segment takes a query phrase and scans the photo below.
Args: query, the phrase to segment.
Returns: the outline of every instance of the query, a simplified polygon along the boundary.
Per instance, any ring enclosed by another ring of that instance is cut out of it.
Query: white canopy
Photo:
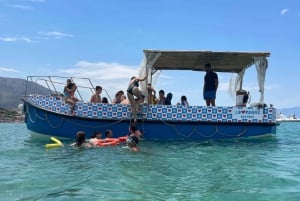
[[[242,83],[244,75],[246,69],[254,64],[256,65],[257,72],[258,78],[258,83],[261,95],[259,102],[263,104],[264,94],[264,84],[267,66],[268,66],[267,58],[271,54],[267,52],[232,52],[228,51],[224,52],[214,51],[182,51],[174,50],[176,51],[166,50],[144,50],[144,59],[141,65],[141,69],[140,73],[145,75],[146,71],[150,77],[147,81],[151,83],[152,81],[152,75],[161,70],[184,70],[205,71],[204,66],[206,63],[210,63],[212,66],[212,70],[216,72],[222,72],[237,73],[236,84],[235,90],[242,89]],[[143,89],[145,85],[144,83]]]

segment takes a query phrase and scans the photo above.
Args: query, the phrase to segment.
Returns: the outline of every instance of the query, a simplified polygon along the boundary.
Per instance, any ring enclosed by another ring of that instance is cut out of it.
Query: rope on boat
[[[219,133],[221,135],[229,137],[239,137],[243,135],[247,132],[248,128],[246,127],[243,128],[239,133],[233,134],[228,134],[221,131],[218,127],[219,126],[215,126],[215,131],[211,134],[207,135],[199,131],[198,128],[200,126],[195,126],[193,130],[187,135],[186,135],[179,131],[176,127],[176,125],[170,124],[163,120],[161,120],[161,122],[168,126],[173,128],[175,132],[179,135],[187,138],[191,136],[192,136],[193,133],[195,133],[201,136],[201,137],[208,138],[212,137],[217,134]]]
[[[29,107],[30,106],[26,105],[26,109],[28,116],[29,120],[33,123],[35,123],[37,119],[37,116],[35,116],[35,120],[33,120],[30,114]]]
[[[187,138],[189,137],[195,132],[196,126],[194,128],[188,135],[186,135],[179,131],[176,127],[176,125],[174,125],[170,124],[163,120],[161,120],[161,122],[168,126],[173,127],[174,130],[177,134]]]
[[[38,114],[35,108],[34,110],[35,116],[39,118],[39,119],[44,121],[47,120],[47,114],[45,112],[45,118],[43,118],[39,115]]]
[[[53,128],[57,128],[61,126],[64,120],[64,118],[62,117],[58,125],[59,126],[53,126],[53,125],[50,121],[48,117],[47,113],[45,113],[46,118],[49,125]]]
[[[200,132],[197,128],[196,133],[203,137],[208,138],[213,136],[217,134],[218,132],[217,126],[215,126],[215,131],[211,134],[210,135],[206,135],[201,132]]]
[[[238,133],[233,135],[229,134],[227,134],[219,130],[217,132],[224,136],[233,137],[239,137],[245,134],[248,129],[246,126],[245,129],[244,127],[242,131]]]

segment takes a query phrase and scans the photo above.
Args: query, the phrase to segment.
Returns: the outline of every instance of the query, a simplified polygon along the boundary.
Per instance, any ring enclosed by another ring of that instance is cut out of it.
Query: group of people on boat
[[[136,152],[140,151],[140,149],[137,145],[139,142],[141,138],[142,133],[138,130],[137,126],[133,124],[132,123],[129,127],[129,134],[125,136],[117,138],[115,138],[114,139],[112,130],[106,130],[105,133],[105,138],[102,138],[102,135],[101,131],[96,131],[91,135],[89,140],[86,139],[86,135],[84,131],[78,131],[76,134],[76,142],[72,144],[71,145],[71,146],[80,147],[99,147],[112,146],[122,144],[127,144],[127,147]]]
[[[111,103],[114,104],[126,104],[137,105],[145,103],[145,97],[139,88],[138,82],[144,80],[136,77],[132,77],[132,79],[127,90],[127,98],[123,90],[120,90],[116,93],[114,98]],[[170,92],[165,95],[165,91],[163,89],[159,90],[158,97],[156,95],[156,90],[152,87],[150,83],[147,85],[148,99],[148,104],[172,105],[172,100],[173,94]],[[73,113],[75,105],[78,100],[75,96],[75,92],[77,88],[76,84],[70,79],[67,79],[67,83],[64,89],[64,95],[66,103],[70,104],[71,113]],[[91,97],[89,102],[96,104],[99,103],[109,103],[107,97],[101,98],[102,88],[101,86],[95,86],[95,93]],[[182,95],[180,102],[176,103],[179,105],[189,106],[186,95]]]
[[[145,99],[146,95],[143,94],[139,87],[139,82],[147,80],[148,74],[141,78],[135,76],[131,77],[127,90],[127,94],[128,100],[127,99],[125,93],[121,90],[116,93],[114,98],[111,104],[131,104],[132,116],[135,120],[141,105],[145,103]],[[210,62],[204,65],[206,73],[204,78],[203,93],[203,97],[206,102],[206,106],[215,106],[216,94],[219,82],[218,81],[218,75],[213,71]],[[159,90],[158,97],[156,97],[156,91],[149,82],[147,85],[147,92],[148,94],[146,103],[153,104],[172,105],[172,99],[173,95],[170,91],[165,97],[165,90]],[[64,95],[66,98],[66,102],[70,104],[71,113],[73,114],[75,105],[78,100],[75,96],[75,92],[77,88],[75,83],[73,83],[71,79],[67,79],[67,84],[64,89]],[[106,97],[101,98],[102,88],[101,86],[95,86],[95,93],[91,96],[90,101],[92,103],[109,103]],[[189,104],[186,95],[182,95],[180,100],[179,105],[189,106]]]

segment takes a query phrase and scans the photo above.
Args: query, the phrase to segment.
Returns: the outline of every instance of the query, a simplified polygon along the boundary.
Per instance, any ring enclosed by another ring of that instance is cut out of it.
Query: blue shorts
[[[205,91],[203,95],[203,97],[205,100],[208,99],[216,99],[216,91]]]

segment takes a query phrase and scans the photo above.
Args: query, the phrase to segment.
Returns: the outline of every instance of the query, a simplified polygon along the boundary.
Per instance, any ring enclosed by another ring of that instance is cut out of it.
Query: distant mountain
[[[0,108],[9,109],[9,110],[16,109],[17,109],[19,104],[23,102],[20,99],[25,93],[26,86],[27,80],[18,78],[12,78],[0,77]],[[29,82],[27,86],[27,94],[31,93],[35,93],[35,94],[39,93],[44,94],[49,94],[49,90],[46,88],[40,85],[33,82]]]
[[[300,118],[300,107],[292,107],[290,108],[286,108],[278,109],[277,112],[280,113],[280,112],[286,116],[287,117],[291,115],[295,114],[297,118]]]

